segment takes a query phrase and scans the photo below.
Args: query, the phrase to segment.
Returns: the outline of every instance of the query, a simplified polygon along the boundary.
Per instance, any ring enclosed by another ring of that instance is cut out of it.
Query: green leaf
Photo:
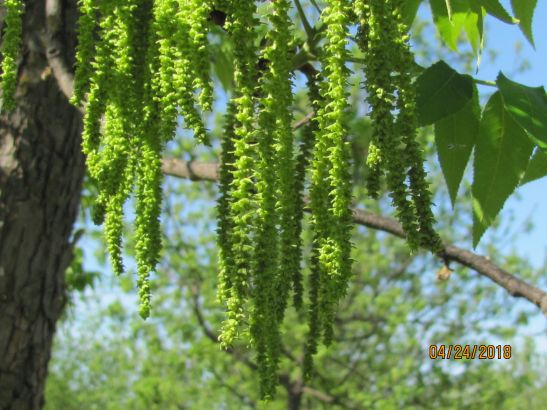
[[[506,23],[511,24],[516,24],[520,21],[510,15],[508,12],[498,0],[474,0],[475,3],[483,7],[487,12],[489,14]]]
[[[520,182],[521,186],[527,183],[541,178],[547,175],[547,153],[541,150],[542,149],[537,149],[531,159],[525,174]]]
[[[401,13],[404,21],[407,26],[410,27],[415,19],[417,12],[419,7],[423,0],[406,0],[401,7]]]
[[[473,247],[477,245],[487,228],[491,225],[503,206],[506,200],[518,185],[527,167],[534,146],[523,129],[506,110],[501,93],[495,92],[487,103],[480,123],[479,134],[475,149],[474,168],[474,178],[472,187],[473,201]]]
[[[441,119],[450,115],[462,109],[473,96],[473,82],[470,76],[461,75],[441,60],[430,67],[419,76],[417,80],[417,106],[419,122],[421,126],[435,123]]]
[[[471,4],[471,12],[464,16],[462,20],[462,24],[468,39],[476,56],[478,56],[480,61],[480,55],[483,45],[483,31],[484,27],[483,14],[483,9],[479,6]],[[457,14],[462,18],[462,14]]]
[[[535,47],[532,30],[532,22],[535,8],[537,4],[537,0],[511,0],[512,9],[515,16],[520,22],[519,26],[521,30],[532,46]]]
[[[448,2],[445,0],[430,0],[430,4],[434,22],[442,39],[451,50],[457,51],[461,32],[464,30],[477,56],[481,48],[483,27],[482,10],[480,6],[479,7],[471,0],[451,0]]]
[[[233,74],[234,70],[233,65],[233,47],[231,42],[227,41],[223,32],[219,30],[215,31],[221,41],[218,43],[209,43],[210,54],[212,57],[212,66],[214,75],[217,77],[225,91],[230,91],[233,87]]]
[[[476,141],[478,135],[480,122],[480,108],[477,89],[474,87],[473,98],[459,111],[435,123],[435,138],[439,160],[444,177],[448,187],[451,201],[453,207],[455,205],[457,193],[467,164]]]
[[[547,95],[543,87],[529,87],[512,81],[507,78],[500,72],[497,79],[497,84],[500,91],[503,96],[504,102],[507,109],[518,123],[525,129],[532,140],[543,149],[547,149]]]
[[[452,20],[452,7],[451,0],[445,0],[445,1],[447,12],[448,17],[451,22]]]

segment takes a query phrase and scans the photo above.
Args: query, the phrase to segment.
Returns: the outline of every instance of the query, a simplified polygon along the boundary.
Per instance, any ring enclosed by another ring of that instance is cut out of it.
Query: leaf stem
[[[495,81],[483,80],[475,78],[473,78],[473,80],[476,84],[485,85],[483,86],[497,87],[497,85]]]
[[[295,0],[295,4],[298,11],[300,17],[304,26],[305,31],[309,40],[313,39],[315,35],[315,31],[310,24],[299,0]]]

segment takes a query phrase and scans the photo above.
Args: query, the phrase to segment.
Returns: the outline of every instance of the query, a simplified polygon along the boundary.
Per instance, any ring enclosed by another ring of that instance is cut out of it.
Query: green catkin
[[[202,0],[186,0],[186,10],[188,10],[188,17],[190,29],[189,34],[192,41],[195,52],[191,54],[195,75],[193,82],[193,87],[200,90],[198,99],[198,103],[202,110],[207,111],[211,111],[212,101],[212,86],[209,75],[209,62],[210,58],[208,48],[207,35],[209,26],[208,21],[209,16],[212,9],[210,2]]]
[[[110,9],[110,5],[105,2],[101,7],[100,12],[103,16],[99,24],[99,40],[96,46],[96,52],[95,59],[91,63],[93,70],[93,74],[90,80],[90,86],[85,113],[83,120],[82,145],[82,150],[86,157],[86,162],[91,178],[99,184],[105,181],[98,179],[101,171],[100,153],[101,137],[101,128],[102,118],[106,108],[108,97],[108,90],[112,89],[112,77],[114,62],[113,58],[115,45],[114,47],[116,32],[114,29],[115,19]],[[77,77],[75,83],[80,81]]]
[[[154,10],[159,50],[159,74],[154,80],[157,97],[161,107],[160,128],[163,140],[168,142],[174,135],[177,123],[177,106],[184,119],[186,127],[193,130],[195,138],[202,143],[208,143],[207,133],[200,115],[196,107],[196,100],[194,95],[195,83],[202,87],[202,95],[201,99],[204,109],[210,109],[211,84],[206,80],[210,71],[203,66],[208,64],[206,46],[202,43],[206,40],[206,36],[192,36],[192,30],[196,31],[198,27],[204,27],[207,21],[202,9],[207,10],[206,1],[197,12],[190,8],[187,0],[157,0],[154,4]]]
[[[366,181],[367,191],[370,197],[377,199],[379,195],[380,185],[380,180],[383,174],[383,169],[382,165],[381,152],[380,148],[377,146],[375,142],[370,142],[368,149],[368,153],[366,161],[367,170]]]
[[[293,103],[291,61],[291,48],[293,41],[291,30],[291,21],[289,17],[290,2],[286,0],[280,0],[273,3],[272,11],[269,17],[272,27],[267,37],[272,45],[267,48],[264,56],[269,62],[265,82],[269,84],[267,91],[271,106],[270,111],[274,116],[274,133],[277,162],[277,191],[278,200],[276,207],[279,214],[280,234],[280,252],[279,269],[275,286],[278,293],[276,311],[278,322],[282,322],[293,278],[300,269],[300,260],[299,249],[295,245],[295,240],[299,234],[298,226],[301,222],[296,217],[297,196],[295,175],[296,171],[296,163],[294,157],[294,135],[292,127],[292,118],[291,107]]]
[[[325,285],[320,288],[320,301],[324,342],[330,344],[332,337],[332,327],[336,306],[340,298],[346,293],[347,285],[351,272],[351,261],[350,257],[351,247],[351,216],[350,212],[351,186],[349,167],[349,146],[346,140],[347,133],[346,112],[348,105],[348,94],[346,89],[349,71],[345,64],[348,58],[348,52],[346,48],[348,33],[350,2],[342,0],[331,0],[323,11],[322,19],[327,26],[325,36],[327,41],[324,47],[324,55],[322,59],[325,79],[321,89],[323,100],[328,101],[317,114],[325,120],[316,138],[324,141],[328,163],[328,175],[329,223],[327,236],[323,238],[319,255],[319,263],[323,265],[322,273],[326,274]]]
[[[304,352],[303,369],[303,378],[305,382],[311,380],[313,371],[313,358],[316,353],[321,336],[321,330],[319,304],[319,292],[322,284],[321,280],[324,275],[321,271],[322,267],[319,261],[319,248],[317,244],[319,241],[316,232],[313,239],[314,245],[312,249],[308,297],[309,301],[308,318],[308,335]]]
[[[24,5],[22,0],[5,0],[4,5],[6,11],[4,23],[5,27],[3,35],[1,72],[0,81],[0,88],[2,91],[2,104],[3,108],[9,110],[15,108],[15,96],[17,81],[17,61],[20,51],[22,32],[22,18]]]
[[[416,138],[416,131],[418,127],[416,109],[416,95],[412,77],[412,70],[414,59],[409,46],[408,28],[404,22],[401,13],[402,1],[394,1],[395,7],[393,14],[399,34],[397,38],[398,59],[396,68],[398,72],[397,83],[398,93],[397,108],[399,112],[396,125],[405,145],[405,154],[406,164],[409,169],[408,173],[410,188],[418,225],[419,245],[435,253],[440,252],[442,248],[442,241],[433,227],[435,220],[431,208],[431,195],[426,179],[427,175],[423,166],[423,154]]]
[[[377,144],[377,139],[374,136],[368,147],[368,152],[365,165],[367,170],[366,177],[366,183],[367,191],[370,197],[376,199],[379,197],[380,185],[380,181],[384,173],[384,170],[382,164],[381,151]],[[367,52],[369,51],[368,39],[370,34],[370,27],[368,22],[366,19],[362,19],[359,26],[358,37],[359,38],[362,51]],[[353,4],[356,7],[364,7],[357,2]],[[355,15],[356,22],[359,23],[359,19],[357,15]]]
[[[102,167],[98,178],[102,181],[101,188],[105,196],[105,236],[114,273],[120,276],[123,272],[122,252],[123,216],[123,206],[131,187],[127,188],[125,183],[131,179],[126,174],[130,148],[123,128],[123,124],[117,111],[118,107],[113,104],[109,104],[106,110],[105,116],[104,143]],[[109,158],[110,162],[104,161]]]
[[[275,392],[276,380],[276,375],[280,338],[275,306],[277,300],[280,295],[276,293],[276,277],[278,273],[278,234],[276,226],[278,221],[276,210],[276,183],[277,171],[271,164],[275,157],[274,146],[275,116],[273,95],[269,94],[261,100],[259,106],[261,110],[258,120],[259,129],[257,131],[258,149],[259,153],[257,166],[256,185],[258,206],[257,217],[256,247],[253,255],[252,278],[253,287],[251,293],[253,302],[250,317],[250,333],[253,344],[256,348],[258,369],[260,377],[260,395],[264,398],[272,398]],[[263,89],[269,88],[268,84],[264,84]],[[268,77],[262,79],[267,83]]]
[[[157,35],[155,28],[150,19],[153,14],[153,5],[151,0],[140,0],[135,10],[135,23],[141,28],[134,38],[135,56],[134,78],[140,83],[137,89],[135,106],[137,111],[143,113],[142,120],[134,130],[136,138],[135,149],[140,155],[139,162],[135,165],[136,181],[136,241],[135,246],[137,265],[137,284],[139,291],[139,313],[144,319],[149,316],[151,307],[150,300],[150,287],[149,278],[150,272],[154,271],[158,262],[161,248],[161,240],[160,217],[162,197],[161,185],[163,176],[161,170],[161,156],[164,146],[164,140],[169,137],[161,133],[159,126],[158,115],[159,107],[153,97],[153,86],[152,82],[158,66],[157,61],[157,49],[152,46],[156,44]]]
[[[195,34],[198,27],[204,27],[206,9],[189,12],[189,1],[161,0],[131,0],[94,2],[90,0],[82,0],[80,4],[80,26],[79,61],[92,58],[91,69],[80,68],[76,75],[77,93],[72,102],[79,103],[87,92],[86,113],[84,118],[83,147],[91,177],[97,182],[99,190],[94,215],[98,222],[105,221],[105,233],[114,270],[118,274],[123,271],[122,254],[123,207],[136,182],[136,255],[141,316],[148,317],[150,309],[149,276],[158,262],[161,243],[159,216],[161,208],[161,155],[165,142],[174,136],[179,107],[199,140],[205,141],[205,129],[196,111],[194,94],[198,85],[192,83],[198,69],[202,71],[207,30],[201,30],[202,35]],[[203,107],[210,107],[208,69],[198,82],[204,95],[201,100]],[[181,69],[179,61],[192,62],[190,71]],[[98,21],[92,22],[90,16],[98,17]]]
[[[312,244],[307,308],[309,327],[303,366],[304,380],[309,380],[313,372],[313,356],[321,339],[328,345],[333,340],[333,324],[339,300],[345,295],[351,272],[351,176],[346,124],[349,26],[359,20],[359,44],[365,54],[366,87],[374,130],[367,160],[367,188],[372,197],[379,193],[380,178],[385,172],[391,197],[407,235],[411,249],[421,245],[438,252],[442,243],[433,229],[430,192],[426,182],[421,150],[416,140],[416,115],[411,53],[406,29],[400,15],[401,0],[328,0],[320,18],[325,25],[323,53],[319,56],[323,71],[317,76],[310,67],[307,71],[310,101],[316,114],[312,122],[302,130],[299,152],[295,154],[292,121],[292,37],[289,0],[274,0],[266,17],[269,30],[259,50],[255,0],[80,0],[79,38],[74,103],[86,106],[82,144],[90,174],[99,187],[93,220],[103,221],[114,272],[123,272],[122,243],[124,202],[135,192],[135,245],[141,317],[151,314],[149,277],[158,264],[161,246],[160,216],[162,195],[161,155],[166,143],[174,137],[179,114],[200,143],[208,143],[208,135],[200,113],[211,109],[213,90],[209,75],[208,32],[212,11],[227,15],[222,24],[234,46],[234,95],[227,107],[225,131],[221,140],[220,193],[218,203],[219,277],[218,295],[227,311],[219,340],[224,348],[246,331],[256,352],[261,398],[274,398],[282,344],[280,329],[292,287],[294,306],[302,306],[301,239],[306,171],[310,168],[310,196]],[[15,44],[19,43],[15,8],[22,10],[21,1],[5,0],[8,10],[2,80],[5,104],[9,104],[9,89],[15,88]]]
[[[173,0],[156,0],[154,4],[154,12],[155,20],[154,29],[156,32],[158,47],[158,74],[153,78],[154,89],[159,107],[159,128],[162,140],[166,141],[170,139],[175,131],[176,127],[177,105],[178,90],[175,86],[175,71],[176,47],[173,40],[175,36],[177,28],[173,17],[176,13],[176,2]]]
[[[272,26],[266,37],[266,45],[260,58],[267,62],[261,81],[259,105],[258,126],[256,134],[259,155],[257,167],[257,197],[259,205],[253,272],[253,309],[251,315],[251,337],[256,344],[257,360],[260,376],[261,397],[269,399],[274,397],[277,381],[277,372],[280,354],[281,337],[279,328],[283,318],[294,272],[299,266],[300,259],[295,260],[294,236],[297,232],[294,219],[295,192],[292,118],[290,107],[292,103],[290,54],[289,50],[292,40],[288,12],[291,4],[285,0],[274,2],[268,18]]]
[[[113,10],[114,24],[113,29],[113,46],[114,62],[112,70],[112,80],[117,86],[107,91],[109,98],[104,117],[104,131],[102,137],[102,148],[98,162],[99,171],[97,178],[101,183],[101,189],[106,196],[105,233],[114,272],[119,275],[123,272],[122,252],[123,216],[123,206],[133,187],[134,172],[132,164],[134,147],[135,124],[138,120],[137,115],[136,80],[133,65],[136,53],[134,39],[135,41],[137,0],[118,1]]]
[[[150,310],[150,294],[149,273],[154,270],[159,258],[159,253],[161,248],[160,219],[162,193],[161,188],[162,177],[161,166],[161,153],[163,149],[163,144],[158,134],[146,133],[140,142],[141,157],[137,170],[137,183],[136,232],[137,242],[135,247],[136,251],[138,270],[138,278],[137,283],[139,290],[140,305],[139,310],[141,317],[148,318]],[[152,126],[150,130],[155,130]]]
[[[302,257],[302,223],[304,211],[304,190],[307,170],[310,162],[310,157],[315,141],[314,136],[317,131],[317,121],[311,121],[302,129],[302,141],[300,145],[300,151],[296,159],[295,174],[295,215],[294,217],[296,228],[294,243],[295,253],[295,257],[299,262]],[[300,309],[303,302],[303,293],[302,272],[300,268],[293,271],[292,283],[293,291],[293,304],[296,309]],[[318,109],[318,103],[320,97],[316,79],[314,73],[307,73],[307,82],[309,99],[314,111]]]
[[[218,298],[221,303],[225,302],[229,299],[232,285],[231,280],[235,272],[231,240],[231,236],[233,220],[230,213],[232,197],[231,186],[233,179],[234,150],[235,108],[233,101],[230,101],[227,107],[224,131],[221,138],[221,158],[219,174],[219,198],[217,202],[217,242],[219,249],[219,278],[217,292]]]
[[[95,55],[95,48],[94,33],[97,27],[96,23],[97,19],[95,0],[80,0],[78,3],[80,15],[78,21],[78,43],[76,51],[75,79],[74,86],[74,94],[71,100],[73,104],[78,105],[82,104],[86,93],[89,92],[90,84],[90,80],[93,74],[93,67],[90,63],[93,59]]]
[[[354,9],[359,20],[361,29],[358,37],[359,43],[365,54],[365,66],[367,98],[372,110],[370,115],[373,122],[374,131],[372,142],[379,150],[379,157],[386,170],[388,186],[391,198],[396,210],[396,214],[407,234],[407,241],[411,249],[417,249],[419,242],[415,213],[412,202],[408,200],[409,190],[405,182],[406,176],[402,137],[397,131],[394,114],[396,107],[396,86],[392,76],[398,57],[398,51],[394,47],[400,34],[394,21],[392,4],[383,0],[355,0]]]
[[[99,185],[99,195],[94,204],[93,215],[94,222],[102,223],[106,221],[105,234],[114,272],[120,274],[124,268],[121,259],[121,240],[123,212],[120,205],[116,207],[116,202],[120,203],[120,195],[112,199],[121,181],[123,163],[120,163],[120,155],[112,156],[112,150],[120,151],[115,145],[117,140],[122,139],[122,145],[125,145],[122,127],[112,116],[115,107],[107,103],[109,86],[113,83],[114,61],[116,34],[115,26],[116,20],[111,8],[111,4],[104,2],[100,10],[104,17],[98,25],[100,36],[100,40],[96,47],[95,61],[89,65],[93,68],[93,74],[89,80],[89,90],[88,102],[83,120],[84,126],[82,136],[82,149],[86,157],[87,166],[91,177]],[[111,121],[101,121],[107,110],[108,105]],[[101,136],[101,123],[104,123],[104,137]],[[76,78],[75,84],[82,84],[82,80]],[[76,73],[85,76],[85,70]]]
[[[311,211],[311,227],[313,234],[310,281],[309,286],[309,316],[308,321],[309,327],[308,340],[305,353],[303,369],[305,379],[309,379],[313,365],[313,356],[317,351],[317,346],[320,339],[322,326],[320,322],[320,306],[319,299],[321,290],[324,285],[326,276],[324,264],[320,264],[320,257],[328,232],[330,222],[328,212],[328,188],[326,182],[328,178],[328,168],[326,139],[320,138],[320,132],[324,124],[324,117],[319,115],[322,108],[317,108],[314,120],[317,125],[316,142],[313,148],[311,168],[310,203]],[[321,100],[321,105],[325,104]]]
[[[200,115],[196,107],[196,100],[194,94],[196,86],[202,87],[200,99],[204,106],[209,109],[211,105],[211,92],[210,85],[207,80],[209,62],[205,43],[206,39],[205,27],[207,22],[208,10],[207,2],[200,1],[200,6],[189,4],[189,0],[179,0],[174,29],[174,47],[171,51],[173,56],[168,60],[170,64],[174,64],[173,86],[177,97],[177,105],[179,106],[187,128],[192,129],[195,137],[199,142],[209,144],[206,130]],[[199,7],[195,10],[191,7]],[[166,16],[169,20],[172,16]]]
[[[321,279],[325,276],[319,271],[323,268],[319,263],[319,246],[321,235],[320,233],[324,231],[328,222],[324,217],[326,214],[327,193],[320,181],[324,177],[324,169],[318,161],[321,157],[316,150],[321,146],[315,143],[315,136],[318,132],[319,122],[315,117],[306,129],[313,153],[312,162],[312,180],[310,190],[312,214],[311,221],[313,235],[309,282],[308,299],[308,323],[309,327],[307,340],[304,353],[303,368],[303,377],[306,382],[311,379],[313,368],[313,358],[317,351],[317,347],[320,339],[321,331],[319,320],[319,290],[321,286]],[[320,112],[321,102],[322,99],[317,84],[320,80],[315,73],[307,73],[308,83],[308,93],[310,101],[315,113]]]
[[[321,104],[316,116],[318,124],[312,167],[311,205],[314,236],[310,297],[310,332],[304,367],[304,374],[309,377],[311,366],[311,358],[317,347],[318,332],[322,332],[324,344],[330,344],[333,336],[332,328],[338,301],[345,294],[351,271],[351,215],[349,210],[351,195],[349,164],[349,148],[346,138],[347,133],[346,112],[348,105],[346,88],[349,71],[345,64],[349,53],[346,49],[348,33],[350,2],[342,0],[330,0],[320,17],[326,26],[325,36],[326,42],[322,58],[324,81],[320,84]]]
[[[239,328],[245,318],[246,301],[249,291],[249,279],[251,270],[253,249],[252,227],[255,223],[257,206],[254,191],[255,162],[254,119],[255,104],[253,95],[255,88],[257,52],[254,41],[256,21],[254,15],[256,11],[256,5],[254,0],[242,0],[232,5],[226,24],[226,29],[236,47],[234,51],[234,82],[239,94],[234,98],[236,126],[234,132],[234,158],[232,192],[233,200],[230,205],[230,211],[233,216],[232,240],[234,261],[234,271],[231,280],[232,286],[230,296],[227,302],[227,318],[223,323],[220,337],[221,345],[225,347],[230,345],[239,333]]]

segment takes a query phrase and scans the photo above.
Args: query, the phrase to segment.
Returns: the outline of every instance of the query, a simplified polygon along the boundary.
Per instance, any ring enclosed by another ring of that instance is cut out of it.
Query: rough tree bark
[[[83,157],[80,151],[80,135],[81,113],[70,105],[53,77],[47,54],[62,52],[70,64],[73,55],[75,36],[75,1],[62,1],[63,28],[56,36],[56,44],[63,43],[63,50],[52,50],[46,27],[45,0],[26,2],[24,25],[24,45],[19,70],[19,85],[17,93],[17,109],[0,115],[0,409],[20,410],[42,408],[44,403],[43,393],[55,327],[65,304],[65,271],[72,258],[71,233],[77,212],[84,169]]]

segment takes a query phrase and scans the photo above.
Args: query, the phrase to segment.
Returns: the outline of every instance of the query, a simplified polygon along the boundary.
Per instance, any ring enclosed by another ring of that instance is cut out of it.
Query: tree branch
[[[61,40],[63,27],[62,0],[46,0],[46,32],[43,39],[46,50],[46,56],[54,76],[63,94],[69,99],[72,97],[74,90],[74,76],[66,61],[63,43]]]
[[[445,262],[453,261],[467,267],[488,278],[503,288],[512,296],[526,299],[540,308],[547,317],[547,293],[540,289],[528,283],[498,266],[485,257],[464,249],[451,245],[446,245],[443,251],[436,255]],[[163,159],[163,172],[168,175],[181,178],[189,178],[196,181],[201,180],[216,181],[218,177],[218,164],[205,164],[193,162],[188,162],[176,159]],[[352,209],[353,221],[357,224],[388,233],[405,239],[404,229],[397,221],[364,210]],[[305,211],[309,213],[310,209],[306,206]]]

